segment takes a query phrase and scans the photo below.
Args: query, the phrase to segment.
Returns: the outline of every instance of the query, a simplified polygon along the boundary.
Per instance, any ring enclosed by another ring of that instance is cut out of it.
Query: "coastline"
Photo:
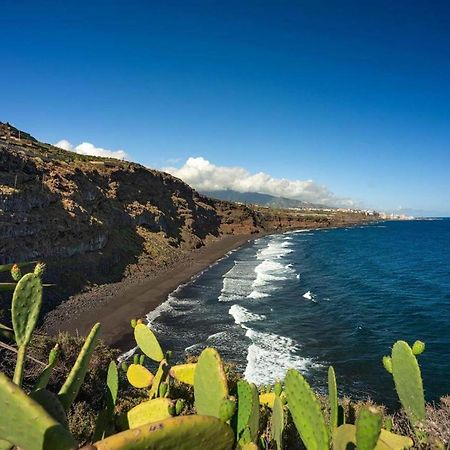
[[[170,293],[187,282],[231,251],[237,249],[251,241],[265,236],[290,231],[308,229],[329,229],[366,224],[374,221],[345,221],[326,225],[310,224],[306,226],[267,230],[262,230],[258,233],[249,234],[225,235],[205,246],[187,253],[186,257],[152,276],[139,280],[127,279],[108,285],[100,286],[98,291],[90,290],[75,296],[50,313],[44,320],[43,330],[50,335],[55,335],[61,332],[83,336],[87,335],[94,324],[100,321],[101,325],[101,338],[106,344],[125,352],[135,345],[130,322],[131,318],[143,318],[150,312],[166,301]]]
[[[81,310],[79,314],[70,316],[56,325],[43,324],[45,329],[50,335],[65,332],[85,336],[96,322],[101,322],[101,338],[106,344],[124,351],[128,350],[135,344],[129,322],[131,318],[144,318],[148,313],[167,300],[169,294],[182,284],[186,283],[193,277],[230,252],[244,245],[250,241],[272,233],[263,232],[256,234],[234,235],[226,235],[204,247],[191,252],[187,259],[176,263],[167,269],[162,271],[155,276],[127,286],[93,308]]]

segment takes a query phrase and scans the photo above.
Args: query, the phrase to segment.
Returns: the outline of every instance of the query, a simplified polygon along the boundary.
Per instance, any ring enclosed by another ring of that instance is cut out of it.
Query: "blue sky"
[[[132,160],[154,167],[186,168],[186,161],[206,160],[215,168],[208,173],[226,178],[227,166],[240,167],[251,184],[255,173],[264,172],[271,180],[288,179],[287,189],[300,185],[298,180],[308,180],[338,198],[352,198],[366,206],[381,209],[405,207],[450,214],[450,3],[446,1],[270,1],[98,1],[2,1],[1,23],[0,121],[8,121],[51,144],[65,138],[75,146],[85,141],[109,150],[123,149]],[[195,177],[190,173],[189,181],[195,185]]]

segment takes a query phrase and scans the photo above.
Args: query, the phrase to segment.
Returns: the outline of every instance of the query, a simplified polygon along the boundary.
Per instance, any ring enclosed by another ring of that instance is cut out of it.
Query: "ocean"
[[[340,394],[359,399],[370,398],[390,406],[396,406],[396,397],[391,376],[383,368],[381,360],[396,340],[402,339],[412,343],[418,338],[426,343],[426,351],[420,358],[427,400],[436,400],[441,396],[450,392],[450,253],[450,220],[391,221],[338,229],[306,230],[262,237],[229,254],[171,294],[166,302],[147,315],[152,327],[166,349],[172,349],[180,360],[187,354],[199,354],[205,346],[215,346],[226,361],[234,363],[247,379],[258,384],[267,384],[283,378],[287,368],[297,368],[319,392],[326,392],[326,374],[329,364],[335,367]]]

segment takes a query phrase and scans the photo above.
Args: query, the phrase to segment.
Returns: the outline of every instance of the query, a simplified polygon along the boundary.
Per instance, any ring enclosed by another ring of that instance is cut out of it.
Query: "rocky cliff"
[[[80,155],[43,143],[7,124],[0,123],[0,263],[28,260],[43,260],[49,265],[48,276],[58,286],[51,292],[49,308],[63,298],[88,286],[116,281],[138,270],[152,271],[170,264],[179,259],[188,251],[203,246],[225,234],[248,234],[285,228],[296,228],[302,226],[327,226],[335,223],[336,219],[323,214],[314,215],[291,211],[249,207],[211,199],[201,195],[180,180],[168,174],[146,168],[141,165],[118,160]]]

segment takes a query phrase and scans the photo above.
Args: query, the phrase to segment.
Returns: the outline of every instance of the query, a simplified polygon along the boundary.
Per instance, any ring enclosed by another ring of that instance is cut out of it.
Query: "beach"
[[[190,252],[187,258],[162,271],[155,276],[131,284],[115,283],[112,287],[112,292],[102,298],[102,302],[93,302],[88,309],[77,307],[70,313],[70,304],[62,304],[62,309],[65,313],[63,318],[58,313],[59,321],[54,320],[45,322],[44,329],[51,334],[56,334],[61,331],[85,336],[96,322],[101,322],[101,338],[106,344],[126,351],[134,345],[134,341],[130,324],[131,318],[142,318],[166,300],[169,294],[181,284],[188,282],[191,278],[231,251],[243,245],[252,239],[260,237],[265,233],[249,235],[226,235],[204,247]]]

